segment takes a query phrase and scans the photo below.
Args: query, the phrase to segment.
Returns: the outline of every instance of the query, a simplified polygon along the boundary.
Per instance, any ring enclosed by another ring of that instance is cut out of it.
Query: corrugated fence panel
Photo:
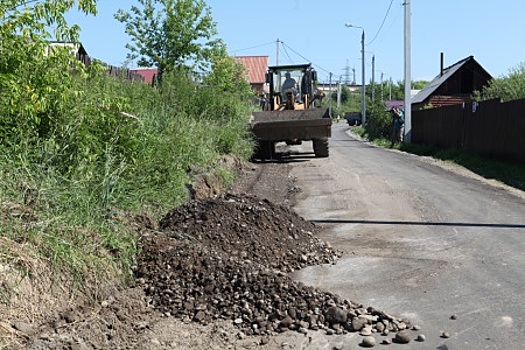
[[[449,106],[438,108],[422,110],[412,112],[412,139],[414,143],[421,143],[432,144],[445,148],[452,148],[500,158],[525,162],[525,99],[501,103],[497,100],[490,100],[479,103]]]

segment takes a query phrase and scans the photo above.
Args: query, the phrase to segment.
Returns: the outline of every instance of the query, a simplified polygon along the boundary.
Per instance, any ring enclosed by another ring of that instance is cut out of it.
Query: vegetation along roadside
[[[104,66],[98,61],[86,67],[71,56],[68,48],[55,47],[49,56],[42,55],[49,47],[51,35],[47,28],[53,27],[55,40],[77,43],[80,28],[68,25],[63,15],[74,6],[87,14],[96,14],[96,1],[49,1],[45,0],[18,5],[2,1],[0,12],[5,20],[0,27],[0,109],[2,116],[0,123],[0,207],[0,311],[7,319],[13,311],[31,321],[45,317],[50,305],[64,305],[79,298],[99,298],[106,287],[127,284],[136,256],[136,234],[129,224],[130,218],[140,214],[157,218],[186,200],[189,194],[188,187],[197,176],[212,174],[226,184],[234,178],[233,170],[223,165],[226,158],[248,159],[254,147],[247,127],[251,108],[247,103],[250,92],[249,84],[242,79],[242,67],[226,54],[226,48],[220,40],[210,40],[215,34],[215,25],[203,1],[178,1],[186,6],[177,7],[179,21],[159,26],[154,35],[139,42],[131,54],[162,69],[162,83],[153,87],[104,74]],[[121,11],[117,17],[127,23],[128,35],[146,21]],[[185,26],[198,27],[193,38],[173,35],[181,21]],[[170,46],[178,45],[177,55],[168,55]],[[162,37],[175,38],[160,47]],[[0,346],[6,337],[0,326]],[[198,67],[201,73],[197,78],[193,73]]]

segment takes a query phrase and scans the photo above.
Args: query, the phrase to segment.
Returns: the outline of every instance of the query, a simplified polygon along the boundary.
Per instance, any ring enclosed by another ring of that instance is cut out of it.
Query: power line
[[[289,50],[307,62],[309,62],[318,69],[325,72],[325,73],[330,74],[331,72],[316,64],[296,51],[284,42],[280,41],[282,45],[282,49],[284,53],[290,62],[290,63],[294,63],[290,56],[287,50],[288,49]],[[240,51],[244,51],[269,45],[275,45],[276,41],[271,41],[273,42],[261,44],[246,48],[235,50],[230,51],[233,53],[235,53]]]
[[[372,40],[367,43],[366,45],[369,45],[373,43],[378,36],[382,29],[388,16],[394,0],[391,0],[391,1],[388,8],[386,13],[380,26],[378,30]]]
[[[293,63],[293,61],[289,55],[287,49],[286,51],[286,46],[283,45],[282,48],[284,53],[288,59],[290,63]],[[284,42],[281,41],[281,43],[285,44],[284,43]]]
[[[270,45],[274,45],[275,43],[275,41],[272,42],[263,44],[261,44],[254,46],[246,48],[236,50],[232,50],[232,53],[249,50],[265,46]]]
[[[321,67],[314,63],[310,60],[299,53],[291,48],[291,47],[284,43],[282,44],[285,46],[291,51],[303,59],[307,62],[310,62],[316,67],[320,70],[324,71],[326,73],[330,74],[331,72]]]

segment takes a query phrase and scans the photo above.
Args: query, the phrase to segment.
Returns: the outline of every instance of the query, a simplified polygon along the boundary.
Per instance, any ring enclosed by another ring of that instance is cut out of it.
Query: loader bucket
[[[329,118],[329,113],[327,109],[317,108],[319,109],[273,111],[255,112],[252,114],[251,127],[253,133],[258,140],[263,141],[273,141],[302,140],[325,139],[331,136],[331,118]]]
[[[297,110],[268,111],[256,112],[252,112],[252,125],[258,123],[280,121],[303,120],[307,120],[329,118],[329,113],[328,109],[320,108],[315,109]]]

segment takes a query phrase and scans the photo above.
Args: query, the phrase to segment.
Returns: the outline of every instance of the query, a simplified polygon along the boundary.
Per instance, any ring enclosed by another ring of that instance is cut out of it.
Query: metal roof
[[[456,72],[465,64],[469,61],[474,59],[472,55],[446,68],[438,75],[429,83],[417,94],[412,98],[411,103],[416,104],[424,102],[428,98],[445,82]]]
[[[133,68],[129,70],[132,71],[140,75],[144,78],[144,82],[148,84],[151,84],[159,69],[155,68]]]
[[[268,66],[268,62],[269,56],[234,56],[234,58],[240,62],[245,66],[248,71],[248,79],[249,83],[253,84],[260,83],[264,84],[266,80],[265,78],[265,74],[267,70]]]

